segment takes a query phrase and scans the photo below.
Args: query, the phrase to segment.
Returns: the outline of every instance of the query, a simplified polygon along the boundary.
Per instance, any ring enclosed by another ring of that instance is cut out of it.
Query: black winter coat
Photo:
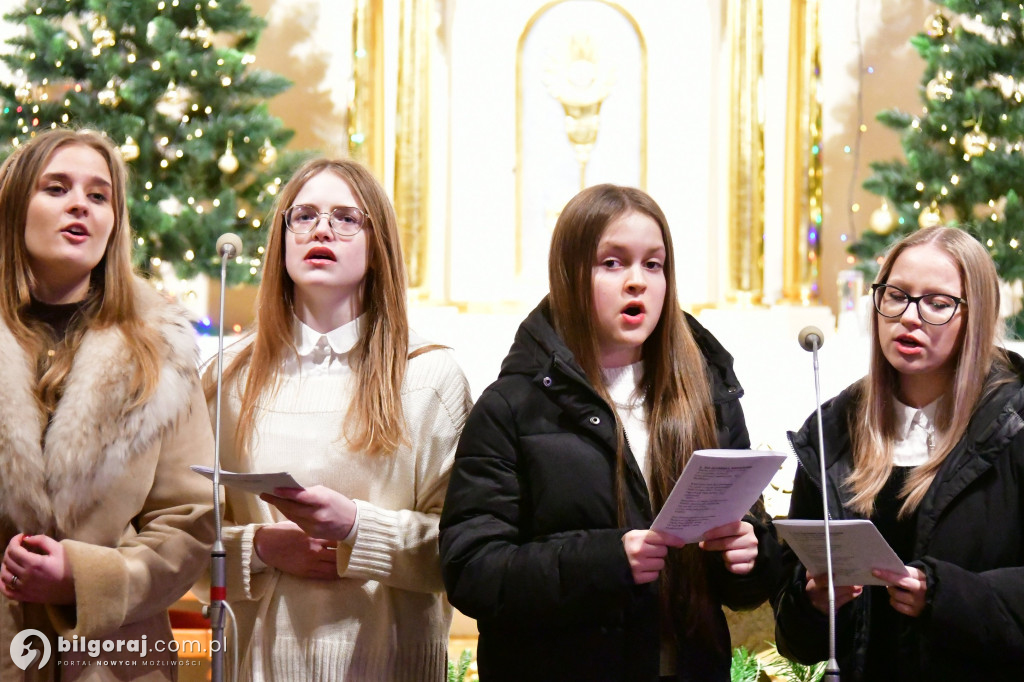
[[[658,679],[660,641],[658,584],[635,585],[621,540],[627,530],[649,528],[653,518],[647,487],[632,454],[628,452],[627,529],[618,525],[614,492],[616,434],[614,419],[550,324],[546,299],[522,324],[497,380],[484,391],[469,417],[461,437],[440,522],[440,546],[444,581],[452,604],[479,622],[478,664],[482,680],[618,680],[641,681]],[[749,440],[739,402],[742,391],[732,371],[732,357],[695,320],[688,321],[709,365],[721,447],[748,448]],[[718,555],[711,555],[709,578],[716,600],[733,608],[752,608],[767,599],[771,561],[761,556],[753,573],[740,577],[726,571]],[[725,618],[720,609],[710,627],[722,650],[714,652],[680,642],[678,680],[729,680],[730,645]],[[763,525],[755,524],[764,553],[778,551]]]
[[[1013,371],[1012,382],[998,386],[980,401],[965,435],[946,459],[918,509],[912,565],[926,573],[929,587],[926,608],[918,618],[904,618],[903,632],[870,632],[871,608],[891,608],[887,600],[873,600],[869,590],[839,610],[836,623],[838,661],[843,682],[864,681],[866,651],[871,637],[899,638],[900,660],[907,668],[899,679],[941,682],[1024,680],[1024,418],[1024,360],[1012,353]],[[777,643],[781,654],[805,663],[827,659],[828,619],[812,607],[805,593],[805,569],[787,547],[783,553],[787,579],[775,602]],[[852,495],[839,484],[850,474],[852,463],[848,418],[858,407],[859,382],[822,406],[830,514],[832,519],[859,518],[844,506]],[[821,484],[816,417],[812,414],[799,432],[789,434],[800,464],[795,478],[790,514],[791,518],[821,518]]]

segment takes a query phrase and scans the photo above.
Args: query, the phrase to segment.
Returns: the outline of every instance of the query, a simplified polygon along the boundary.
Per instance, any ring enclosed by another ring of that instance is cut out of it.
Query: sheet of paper
[[[716,449],[694,452],[651,528],[674,535],[689,543],[699,541],[707,530],[741,519],[753,505],[787,457],[783,453],[765,451]]]
[[[269,473],[242,473],[232,472],[221,469],[220,474],[220,484],[239,488],[255,494],[266,493],[272,494],[275,488],[304,488],[287,472]],[[189,468],[212,481],[214,476],[213,468],[197,465],[193,465]]]
[[[885,583],[871,575],[871,569],[882,569],[900,572],[905,570],[904,564],[870,520],[831,520],[829,524],[833,570],[835,585],[884,585]],[[806,520],[776,519],[774,523],[779,536],[787,542],[813,576],[827,573],[823,520]]]

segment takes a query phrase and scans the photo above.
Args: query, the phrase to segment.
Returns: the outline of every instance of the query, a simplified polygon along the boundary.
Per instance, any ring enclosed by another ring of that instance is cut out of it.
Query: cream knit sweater
[[[409,360],[401,395],[410,443],[391,454],[373,456],[348,451],[339,436],[354,383],[343,354],[330,356],[343,365],[328,372],[286,372],[276,394],[260,409],[250,462],[242,462],[234,450],[234,430],[240,405],[236,385],[227,387],[223,409],[222,466],[226,470],[263,472],[288,471],[303,485],[322,484],[354,499],[358,509],[358,528],[353,544],[338,543],[339,580],[323,581],[300,578],[254,562],[253,536],[259,525],[285,520],[276,509],[248,493],[227,487],[224,537],[228,558],[228,599],[238,619],[242,679],[286,681],[313,680],[320,682],[347,680],[424,682],[445,679],[451,609],[443,593],[437,545],[438,521],[456,445],[471,404],[467,381],[448,350],[432,350]]]

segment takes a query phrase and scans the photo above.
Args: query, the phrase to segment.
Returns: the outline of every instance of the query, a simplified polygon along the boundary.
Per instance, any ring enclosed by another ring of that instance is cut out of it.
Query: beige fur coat
[[[135,284],[138,309],[144,320],[159,331],[164,353],[158,388],[144,404],[130,408],[130,365],[122,332],[115,328],[87,332],[79,348],[62,397],[48,429],[33,397],[34,367],[6,325],[0,329],[0,552],[15,533],[47,534],[61,541],[70,563],[76,590],[76,605],[60,607],[25,604],[0,597],[0,680],[69,680],[174,679],[173,654],[156,652],[159,643],[173,639],[165,609],[186,592],[208,562],[214,524],[209,483],[189,469],[190,464],[211,464],[214,439],[197,375],[194,333],[182,314],[141,280]],[[12,638],[28,627],[45,633],[51,644],[51,658],[43,671],[31,666],[24,672],[14,665],[10,652]],[[145,636],[147,655],[123,650],[91,654],[86,648],[92,639],[141,641]],[[76,635],[84,651],[59,652],[57,636],[73,642]]]

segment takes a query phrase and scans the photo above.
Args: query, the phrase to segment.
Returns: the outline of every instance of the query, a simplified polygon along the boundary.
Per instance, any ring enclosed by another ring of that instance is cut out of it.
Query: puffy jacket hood
[[[583,371],[565,344],[555,331],[551,321],[550,298],[546,296],[520,325],[508,354],[502,364],[499,376],[518,374],[532,377],[549,372],[554,367],[571,377],[583,383],[588,384]],[[733,370],[733,357],[714,337],[689,314],[684,313],[686,321],[706,361],[713,394],[713,402],[717,405],[743,396],[743,390]]]

